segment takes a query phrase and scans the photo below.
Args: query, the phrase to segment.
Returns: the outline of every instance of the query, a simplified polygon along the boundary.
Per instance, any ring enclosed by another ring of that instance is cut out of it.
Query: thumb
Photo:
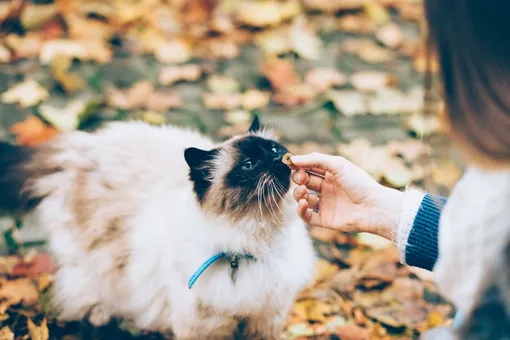
[[[291,156],[292,165],[296,168],[304,170],[320,169],[321,170],[330,172],[334,175],[342,171],[343,166],[346,161],[343,157],[337,156],[333,156],[314,152],[306,155],[296,156]]]

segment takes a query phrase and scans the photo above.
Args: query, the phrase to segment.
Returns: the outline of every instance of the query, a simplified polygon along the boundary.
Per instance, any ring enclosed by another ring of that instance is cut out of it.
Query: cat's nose
[[[287,152],[287,150],[282,148],[278,148],[278,149],[274,154],[273,158],[273,162],[281,162],[283,157]]]

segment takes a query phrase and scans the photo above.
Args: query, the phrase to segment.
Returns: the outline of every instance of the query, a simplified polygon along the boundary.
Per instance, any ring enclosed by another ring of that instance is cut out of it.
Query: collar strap
[[[255,259],[255,257],[248,253],[235,253],[221,252],[211,257],[202,264],[193,274],[190,278],[188,282],[188,287],[190,290],[197,280],[203,273],[207,268],[215,262],[223,258],[226,258],[230,260],[233,269],[237,269],[237,260],[240,257],[250,259]],[[234,268],[234,261],[235,263],[236,268]],[[232,259],[237,259],[233,260]]]

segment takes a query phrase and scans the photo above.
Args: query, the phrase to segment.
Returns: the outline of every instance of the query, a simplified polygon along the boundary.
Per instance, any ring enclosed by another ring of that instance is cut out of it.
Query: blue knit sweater
[[[407,241],[406,252],[406,264],[422,268],[432,270],[438,258],[438,242],[439,220],[441,212],[447,200],[446,198],[439,196],[427,194],[423,199],[419,210],[414,220],[412,228]]]

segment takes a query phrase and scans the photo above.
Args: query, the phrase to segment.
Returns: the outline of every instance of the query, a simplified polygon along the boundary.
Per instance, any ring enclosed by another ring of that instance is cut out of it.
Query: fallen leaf
[[[292,63],[286,59],[282,59],[272,58],[265,61],[261,68],[262,73],[269,81],[276,92],[286,91],[289,87],[297,86],[300,82],[299,76],[296,72]]]
[[[211,76],[207,80],[207,86],[210,91],[216,93],[234,93],[239,92],[239,86],[238,82],[234,79],[228,76],[216,75],[216,74]]]
[[[87,105],[86,101],[79,100],[75,100],[68,103],[66,107],[62,108],[56,107],[49,104],[43,104],[39,106],[39,111],[40,115],[54,127],[61,132],[68,132],[73,131],[77,129],[80,123],[80,118],[82,114],[86,111]]]
[[[12,277],[19,277],[26,276],[32,278],[44,273],[51,274],[56,272],[57,268],[52,258],[49,254],[42,253],[38,253],[27,261],[19,261],[13,268],[11,274]]]
[[[172,90],[162,90],[158,91],[154,91],[147,97],[146,101],[142,107],[152,111],[166,111],[170,109],[182,106],[182,98],[179,92]]]
[[[304,0],[303,3],[305,8],[311,11],[320,11],[324,12],[333,13],[340,11],[345,11],[361,9],[363,6],[364,0]]]
[[[11,59],[11,52],[2,44],[0,44],[0,62],[5,63],[9,62]]]
[[[315,60],[319,58],[322,52],[323,45],[322,42],[315,32],[311,30],[305,21],[303,17],[298,17],[294,22],[291,27],[289,32],[291,45],[294,51],[300,56],[305,59],[311,60]]]
[[[47,125],[38,118],[34,116],[29,116],[25,121],[17,123],[11,126],[10,131],[16,136],[16,140],[18,144],[31,147],[36,146],[40,144],[50,140],[60,133],[53,127]]]
[[[319,90],[319,91],[324,92],[335,86],[340,86],[344,85],[347,81],[347,77],[339,72],[336,68],[324,67],[322,68],[315,68],[309,71],[305,76],[305,82],[313,86]]]
[[[361,91],[373,91],[381,89],[386,87],[392,84],[393,80],[389,74],[383,72],[373,71],[360,71],[355,73],[350,76],[350,80],[353,86],[357,89]]]
[[[0,331],[0,339],[3,340],[14,340],[14,334],[9,327],[10,326],[4,326]]]
[[[236,10],[236,19],[242,24],[255,27],[263,27],[276,25],[281,22],[282,18],[281,4],[277,1],[266,0],[262,1],[239,1]]]
[[[309,102],[312,99],[318,94],[317,90],[312,86],[306,83],[302,83],[288,88],[283,91],[275,93],[273,97],[274,102],[280,104],[285,105],[290,107],[295,106]]]
[[[366,101],[364,95],[360,92],[349,90],[344,90],[342,91],[330,91],[326,94],[326,98],[330,99],[337,110],[346,116],[349,117],[356,115],[360,115],[368,113],[368,109],[366,105]]]
[[[410,162],[416,162],[421,155],[429,155],[431,151],[431,147],[420,140],[412,139],[406,139],[408,140],[401,141],[393,140],[388,142],[387,146],[388,152],[392,155],[397,156],[401,156],[405,161]]]
[[[226,122],[227,122],[232,125],[236,125],[241,124],[245,125],[250,123],[252,120],[252,116],[249,112],[241,110],[236,110],[234,111],[230,111],[225,113],[224,117]]]
[[[312,328],[309,323],[305,322],[301,322],[303,323],[299,323],[291,324],[288,328],[287,326],[286,332],[289,336],[289,337],[293,339],[297,339],[299,337],[307,337],[312,336],[315,334]]]
[[[343,42],[343,48],[346,52],[354,54],[361,58],[363,60],[369,63],[381,63],[388,62],[394,59],[394,53],[386,48],[379,46],[369,39],[350,39]]]
[[[388,158],[384,165],[383,172],[383,176],[390,185],[395,188],[404,188],[410,183],[412,179],[412,175],[411,170],[404,165],[399,159],[395,158]]]
[[[86,60],[89,58],[89,53],[83,44],[80,43],[80,42],[67,39],[55,39],[46,41],[42,44],[41,49],[39,56],[39,59],[42,64],[48,64],[58,55],[64,56],[70,59],[77,58],[75,59]]]
[[[246,91],[246,92],[242,94],[241,103],[242,107],[246,110],[250,111],[261,108],[265,107],[269,104],[270,98],[270,93],[252,89],[251,89]]]
[[[21,58],[38,58],[42,45],[42,40],[41,36],[34,32],[30,32],[21,37],[17,35],[13,34],[9,34],[5,39],[6,44],[13,50],[16,57]]]
[[[55,18],[58,13],[55,4],[35,4],[31,3],[25,6],[21,14],[20,20],[23,27],[27,30],[31,30],[40,29],[44,25],[54,18]]]
[[[10,304],[17,304],[23,301],[24,305],[33,305],[38,301],[39,295],[37,290],[31,279],[27,278],[21,278],[16,280],[8,281],[3,282],[0,288],[0,298],[6,299]]]
[[[346,324],[348,325],[344,325],[337,327],[336,332],[335,332],[338,337],[343,340],[368,340],[370,335],[368,329],[362,328],[356,325],[350,324]]]
[[[383,26],[377,30],[376,35],[376,39],[383,44],[388,47],[394,49],[398,47],[403,43],[404,37],[399,25],[394,23],[390,23]]]
[[[365,15],[344,15],[339,19],[337,27],[342,31],[354,33],[366,34],[371,33],[374,29],[374,25],[372,20]]]
[[[385,249],[389,248],[393,246],[393,242],[382,237],[374,234],[368,233],[359,233],[358,236],[358,243],[372,248],[378,250]]]
[[[49,332],[46,319],[43,319],[43,320],[40,326],[35,325],[32,320],[28,317],[27,324],[30,336],[32,340],[48,340],[49,338]]]
[[[147,109],[150,111],[166,111],[171,108],[182,106],[182,99],[179,92],[172,90],[156,90],[153,84],[149,81],[139,81],[130,88],[123,90],[113,88],[109,90],[108,103],[112,106],[124,109]]]
[[[240,93],[202,93],[202,99],[205,107],[209,109],[224,110],[233,110],[239,107],[241,104],[242,97]]]
[[[331,282],[331,286],[334,290],[340,294],[350,294],[354,291],[357,281],[359,274],[358,268],[354,268],[340,270],[337,274],[335,274]]]
[[[161,125],[165,123],[166,123],[166,116],[158,112],[150,111],[146,111],[142,113],[142,120],[152,125]]]
[[[195,64],[187,64],[189,65],[175,66],[170,66],[164,67],[160,70],[158,79],[160,84],[167,86],[179,81],[194,81],[199,80],[202,74],[202,70],[200,66]]]
[[[366,0],[363,4],[366,13],[372,20],[376,25],[381,25],[391,20],[391,18],[385,7],[381,5],[378,1],[374,0]]]
[[[191,48],[188,43],[181,39],[173,39],[175,40],[166,41],[162,42],[155,47],[154,54],[158,61],[164,64],[181,64],[187,62],[192,56]]]
[[[81,89],[85,86],[85,82],[75,73],[69,73],[68,71],[71,66],[72,60],[68,56],[62,55],[57,55],[51,60],[50,65],[50,69],[55,79],[59,82],[66,92],[71,93]]]
[[[19,103],[23,107],[27,107],[35,105],[49,98],[49,94],[47,90],[34,80],[28,79],[23,82],[16,85],[8,90],[2,94],[2,101],[6,103],[12,103],[10,104]]]
[[[414,114],[408,117],[405,121],[405,125],[409,130],[413,132],[419,137],[423,137],[435,134],[441,132],[441,124],[439,119],[437,116],[427,115],[417,113],[419,114]]]
[[[263,31],[256,36],[254,42],[268,57],[282,55],[292,51],[292,47],[291,42],[289,38],[289,29],[286,27],[281,27],[277,28]]]

